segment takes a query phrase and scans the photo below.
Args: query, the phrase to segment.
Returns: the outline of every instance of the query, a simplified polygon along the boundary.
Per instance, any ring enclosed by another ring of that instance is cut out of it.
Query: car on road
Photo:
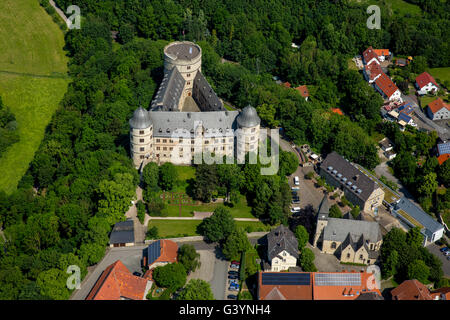
[[[237,298],[237,296],[235,295],[228,295],[227,298],[229,299],[236,300]]]
[[[439,250],[442,252],[449,251],[450,249],[450,248],[446,247],[444,247]]]
[[[301,211],[301,208],[299,207],[295,207],[291,208],[291,212],[293,213],[296,213]]]
[[[296,176],[294,178],[294,183],[297,187],[299,184],[299,178],[300,177]]]

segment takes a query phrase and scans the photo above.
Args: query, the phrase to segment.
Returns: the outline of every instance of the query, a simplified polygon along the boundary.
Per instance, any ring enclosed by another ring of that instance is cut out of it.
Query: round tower
[[[186,81],[183,93],[183,97],[191,96],[195,77],[198,71],[201,71],[201,58],[202,54],[201,47],[192,42],[186,41],[179,41],[168,44],[164,49],[164,74],[176,67]]]
[[[258,149],[259,134],[260,128],[260,119],[255,108],[249,105],[247,105],[238,116],[237,119],[238,128],[239,128],[237,139],[237,143],[238,157],[242,157],[248,152],[253,152],[257,153]]]
[[[133,117],[129,120],[130,128],[130,150],[131,156],[136,167],[139,167],[142,163],[146,164],[152,156],[153,152],[153,127],[149,112],[140,107],[134,111]]]

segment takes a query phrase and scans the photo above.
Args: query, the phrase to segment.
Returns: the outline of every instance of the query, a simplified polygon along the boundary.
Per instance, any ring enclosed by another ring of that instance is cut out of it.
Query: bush
[[[312,172],[308,172],[305,176],[305,179],[310,180],[312,180],[314,176],[314,172],[310,171]]]
[[[159,237],[159,231],[157,227],[156,226],[152,226],[154,227],[149,228],[146,235],[146,239],[158,239]]]
[[[143,224],[144,224],[145,219],[146,207],[144,203],[140,200],[136,203],[137,212],[137,216],[142,225]]]

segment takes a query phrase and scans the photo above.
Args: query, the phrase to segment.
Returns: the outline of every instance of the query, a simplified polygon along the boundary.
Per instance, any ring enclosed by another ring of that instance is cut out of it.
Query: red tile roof
[[[123,298],[135,300],[144,300],[148,281],[147,280],[133,275],[119,259],[105,269],[87,297],[86,300],[119,300]]]
[[[431,295],[434,300],[437,297],[441,298],[440,299],[444,298],[446,300],[450,300],[450,287],[445,287],[438,289],[431,292]]]
[[[303,98],[304,97],[309,97],[309,93],[308,89],[306,85],[302,85],[304,86],[299,86],[295,88],[295,89],[299,91]]]
[[[439,156],[438,155],[437,159],[439,163],[439,165],[441,165],[450,158],[450,154],[443,154]]]
[[[437,86],[438,86],[436,82],[432,76],[428,73],[426,72],[424,72],[415,78],[416,82],[419,87],[419,88],[423,88],[425,86],[430,82]]]
[[[415,280],[406,280],[397,287],[391,291],[391,293],[393,300],[432,300],[429,289],[419,281],[414,279]]]
[[[363,53],[363,58],[366,64],[369,62],[374,58],[376,58],[378,61],[378,55],[377,55],[372,47],[373,46],[369,46]]]
[[[284,82],[283,85],[286,87],[290,88],[291,86],[292,85],[288,82]]]
[[[373,50],[377,55],[378,56],[389,56],[389,49],[373,49]]]
[[[178,246],[176,242],[169,240],[160,240],[161,251],[161,255],[154,261],[154,263],[159,262],[165,262],[172,263],[177,262]]]
[[[443,108],[447,108],[450,112],[450,106],[444,103],[442,99],[441,98],[437,98],[437,99],[429,103],[428,106],[430,110],[433,114],[442,109]]]
[[[339,108],[333,108],[330,110],[334,113],[341,115],[343,115],[343,113],[341,109]]]
[[[381,73],[380,77],[375,81],[376,84],[380,89],[388,98],[392,96],[398,89],[398,88],[394,83],[386,74],[382,73]]]
[[[369,76],[370,78],[370,80],[372,80],[380,74],[383,73],[383,72],[380,65],[376,63],[374,63],[367,66],[365,66],[366,72]]]
[[[372,273],[361,272],[361,285],[343,286],[329,286],[315,285],[315,276],[324,272],[309,272],[311,281],[309,285],[262,285],[262,276],[263,272],[259,272],[258,277],[258,299],[261,300],[354,300],[361,294],[367,292],[372,292],[381,296],[381,292],[376,287],[375,281],[371,279]],[[334,273],[338,275],[343,273]],[[298,272],[290,272],[294,274]],[[332,273],[324,273],[328,275]]]

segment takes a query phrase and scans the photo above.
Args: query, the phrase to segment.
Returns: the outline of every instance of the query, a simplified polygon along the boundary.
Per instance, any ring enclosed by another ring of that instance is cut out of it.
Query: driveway
[[[83,281],[79,290],[75,290],[70,299],[71,300],[84,300],[87,296],[97,281],[104,270],[110,265],[120,259],[126,267],[132,272],[138,272],[142,273],[141,260],[143,254],[143,250],[147,246],[133,246],[135,247],[130,247],[108,248],[105,256],[102,261],[95,266],[91,268],[88,274]]]
[[[443,272],[445,277],[450,278],[450,261],[446,259],[448,258],[445,256],[439,251],[440,247],[434,243],[429,245],[426,248],[440,260],[442,261],[442,266]]]

